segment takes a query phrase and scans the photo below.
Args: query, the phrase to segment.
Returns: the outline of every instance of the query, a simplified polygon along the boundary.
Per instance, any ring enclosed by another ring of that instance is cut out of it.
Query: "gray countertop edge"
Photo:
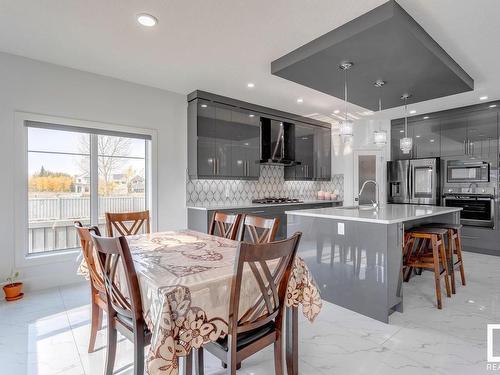
[[[209,206],[211,205],[203,206],[187,206],[187,209],[204,210],[208,210],[206,211],[213,210],[235,209],[254,208],[261,208],[281,206],[285,206],[308,205],[313,204],[336,203],[341,203],[344,201],[341,199],[339,200],[307,200],[303,202],[297,203],[285,203],[265,204],[249,203],[245,203],[230,205],[217,205]]]
[[[408,216],[403,218],[387,219],[368,218],[344,215],[337,215],[330,213],[321,213],[320,210],[324,209],[304,210],[285,211],[285,214],[289,215],[302,216],[323,218],[347,221],[367,222],[371,223],[384,224],[394,224],[414,220],[451,213],[458,212],[462,210],[462,208],[450,207],[439,207],[442,208],[447,208],[443,210],[421,215],[416,215]],[[340,211],[343,209],[339,206],[338,210]],[[335,211],[335,208],[330,209]],[[313,211],[317,211],[319,212],[311,212]]]

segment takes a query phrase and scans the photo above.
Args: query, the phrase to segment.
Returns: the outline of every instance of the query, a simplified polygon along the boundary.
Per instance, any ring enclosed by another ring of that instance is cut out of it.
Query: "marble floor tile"
[[[457,294],[450,298],[443,297],[443,310],[435,308],[434,280],[431,273],[424,273],[404,284],[404,313],[393,313],[388,325],[343,308],[326,302],[316,321],[311,324],[301,315],[299,330],[299,374],[311,375],[350,374],[356,375],[429,374],[477,375],[492,374],[486,368],[486,324],[500,322],[500,258],[470,253],[464,253],[464,260],[468,285],[462,286],[457,272]],[[0,374],[33,375],[103,375],[106,350],[106,330],[99,331],[95,353],[87,353],[90,325],[89,287],[83,283],[30,293],[22,300],[11,303],[0,302]],[[270,347],[245,361],[239,375],[274,375],[273,351]],[[132,343],[121,337],[118,345],[115,375],[132,375]],[[205,375],[226,375],[225,371],[215,357],[205,352]]]

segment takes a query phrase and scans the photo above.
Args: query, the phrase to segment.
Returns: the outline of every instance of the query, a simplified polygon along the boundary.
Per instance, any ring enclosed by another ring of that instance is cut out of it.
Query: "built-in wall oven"
[[[471,183],[490,182],[490,163],[486,161],[464,160],[447,160],[447,183]]]
[[[478,194],[456,193],[444,194],[444,205],[448,207],[462,207],[461,216],[461,223],[464,225],[494,228],[495,224],[495,196],[492,194]]]

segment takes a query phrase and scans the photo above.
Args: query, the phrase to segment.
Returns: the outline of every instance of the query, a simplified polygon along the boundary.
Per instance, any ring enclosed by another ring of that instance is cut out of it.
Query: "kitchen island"
[[[296,211],[286,211],[288,236],[299,230],[303,233],[298,255],[306,261],[320,289],[322,298],[330,302],[387,323],[391,312],[403,310],[402,269],[402,248],[405,229],[428,223],[459,223],[461,208],[413,205],[383,204],[376,210],[370,207],[339,207],[312,209]]]

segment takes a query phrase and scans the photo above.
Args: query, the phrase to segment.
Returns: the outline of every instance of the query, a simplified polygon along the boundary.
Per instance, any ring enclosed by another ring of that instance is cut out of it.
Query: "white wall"
[[[386,177],[386,163],[390,158],[390,120],[359,120],[354,122],[353,131],[353,143],[349,146],[342,144],[338,131],[334,126],[333,137],[333,141],[332,166],[333,174],[344,174],[344,205],[348,206],[354,204],[354,198],[357,194],[354,188],[354,152],[358,150],[382,150],[382,170],[384,174],[381,179],[380,190],[380,197],[382,202],[386,202],[386,189],[385,185]],[[387,132],[388,142],[386,146],[378,149],[373,143],[373,131],[381,128]]]
[[[11,55],[0,53],[0,156],[2,172],[0,186],[0,283],[10,272],[13,267],[17,268],[14,261],[14,238],[15,226],[19,224],[14,222],[14,169],[12,159],[18,146],[14,141],[14,113],[18,111],[143,128],[157,129],[158,139],[158,230],[186,227],[185,190],[185,173],[187,166],[187,140],[186,97],[183,95],[139,85]],[[70,262],[60,262],[21,268],[21,277],[28,289],[38,289],[77,281],[82,279],[75,275],[77,265],[76,258]]]

